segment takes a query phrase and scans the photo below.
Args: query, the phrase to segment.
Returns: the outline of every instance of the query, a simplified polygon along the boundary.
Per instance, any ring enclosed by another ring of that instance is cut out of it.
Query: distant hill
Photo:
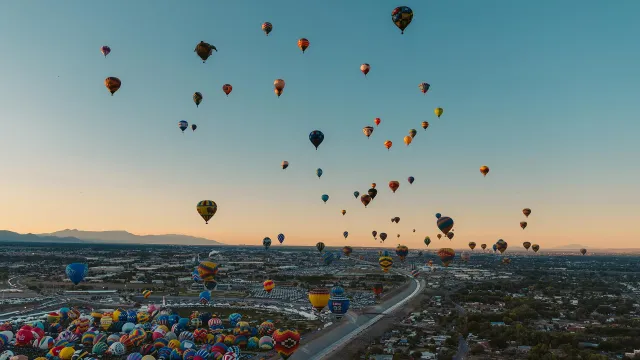
[[[168,245],[172,244],[181,245],[225,245],[216,241],[204,238],[176,234],[156,235],[137,235],[124,231],[85,231],[74,229],[67,229],[48,234],[40,234],[41,237],[74,238],[79,239],[84,242],[108,243],[117,244],[145,244]]]
[[[4,230],[0,230],[0,242],[28,242],[49,243],[47,242],[56,243],[84,243],[84,241],[74,237],[60,236],[47,236],[32,234],[21,234],[9,231]]]
[[[567,244],[569,245],[565,245],[551,248],[551,249],[558,250],[570,250],[577,249],[588,248],[588,247],[583,245],[577,244]]]

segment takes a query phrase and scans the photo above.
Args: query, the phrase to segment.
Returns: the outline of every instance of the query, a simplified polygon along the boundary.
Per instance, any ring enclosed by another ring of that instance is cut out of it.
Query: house
[[[429,360],[433,360],[436,359],[436,354],[426,351],[421,353],[421,359]]]
[[[505,323],[503,322],[490,322],[490,324],[492,327],[497,326],[505,326]]]

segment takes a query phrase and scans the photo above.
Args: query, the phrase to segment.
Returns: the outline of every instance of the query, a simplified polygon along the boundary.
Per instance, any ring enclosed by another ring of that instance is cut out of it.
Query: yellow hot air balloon
[[[405,136],[404,138],[404,142],[407,146],[411,144],[412,142],[412,137],[410,136]]]
[[[308,298],[314,309],[320,311],[326,307],[329,301],[330,295],[329,289],[325,288],[318,288],[311,290],[308,294]]]
[[[214,216],[217,211],[217,205],[214,201],[208,200],[201,200],[197,205],[197,211],[200,215],[205,221],[206,224],[208,224],[208,221]]]
[[[486,176],[489,172],[490,171],[488,166],[482,166],[480,167],[480,171],[486,178]]]
[[[443,108],[437,107],[439,108],[435,108],[434,111],[435,114],[439,119],[440,117],[443,113]]]
[[[104,331],[108,330],[111,325],[113,322],[113,320],[111,316],[103,316],[100,320],[100,326]]]

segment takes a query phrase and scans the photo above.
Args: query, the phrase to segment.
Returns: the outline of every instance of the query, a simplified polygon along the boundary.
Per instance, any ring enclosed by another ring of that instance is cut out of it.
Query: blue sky
[[[124,229],[137,233],[184,233],[232,243],[254,243],[283,231],[289,244],[343,244],[342,231],[349,230],[351,245],[374,245],[370,230],[402,235],[401,242],[417,248],[426,234],[435,239],[435,211],[455,218],[456,239],[439,245],[463,246],[469,241],[491,244],[501,237],[513,244],[528,240],[547,247],[569,243],[633,248],[639,233],[631,220],[638,218],[637,161],[639,50],[638,1],[478,1],[389,3],[354,0],[346,7],[339,1],[219,2],[141,2],[13,2],[0,5],[1,54],[0,118],[4,125],[0,135],[3,198],[0,202],[0,228],[23,232],[47,232],[65,228],[92,230]],[[390,11],[400,4],[414,9],[414,20],[402,36],[391,20]],[[201,199],[216,200],[220,211],[206,227],[194,210]],[[377,182],[380,195],[366,210],[351,194],[356,190],[365,193],[371,182]],[[204,65],[192,50],[203,39],[219,49]],[[102,83],[106,76],[120,77],[123,87],[111,98]],[[316,152],[306,136],[315,128],[325,132],[324,142]],[[377,116],[383,120],[368,141],[360,130]],[[523,206],[534,210],[525,233],[518,227]],[[176,123],[182,119],[198,125],[198,131],[181,134]],[[287,82],[282,97],[273,94],[273,81],[279,77]],[[411,127],[420,131],[408,149],[401,141]],[[307,37],[312,44],[303,56],[296,44],[298,38]],[[203,93],[204,101],[197,109],[190,98],[195,90]],[[398,179],[402,186],[393,196],[385,184]],[[267,38],[259,28],[264,20],[275,26]],[[365,61],[373,67],[366,80],[358,68]],[[418,83],[425,81],[432,85],[428,95],[419,93]],[[113,51],[105,60],[98,49],[106,43]],[[484,179],[477,168],[487,164],[492,172]],[[234,91],[226,98],[220,88],[228,82]],[[432,110],[443,106],[445,114],[438,120]],[[395,143],[389,153],[382,145],[387,138]],[[285,159],[292,164],[284,173],[278,166]],[[325,171],[320,181],[314,175],[318,166]],[[324,192],[332,197],[326,205],[319,198]],[[390,225],[389,218],[400,215],[401,223]],[[419,126],[426,119],[431,125],[425,133]],[[411,187],[405,180],[409,175],[417,179]]]

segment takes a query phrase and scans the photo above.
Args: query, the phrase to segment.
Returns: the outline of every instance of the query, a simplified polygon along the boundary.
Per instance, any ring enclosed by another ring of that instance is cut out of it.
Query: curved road
[[[293,360],[319,360],[327,358],[332,353],[338,350],[361,332],[397,308],[396,304],[402,303],[416,295],[420,290],[424,288],[424,280],[419,281],[412,278],[408,287],[382,303],[372,308],[366,309],[370,312],[364,314],[356,315],[351,312],[347,313],[338,327],[333,328],[325,334],[315,339],[308,343],[303,343],[301,347],[290,359]]]

